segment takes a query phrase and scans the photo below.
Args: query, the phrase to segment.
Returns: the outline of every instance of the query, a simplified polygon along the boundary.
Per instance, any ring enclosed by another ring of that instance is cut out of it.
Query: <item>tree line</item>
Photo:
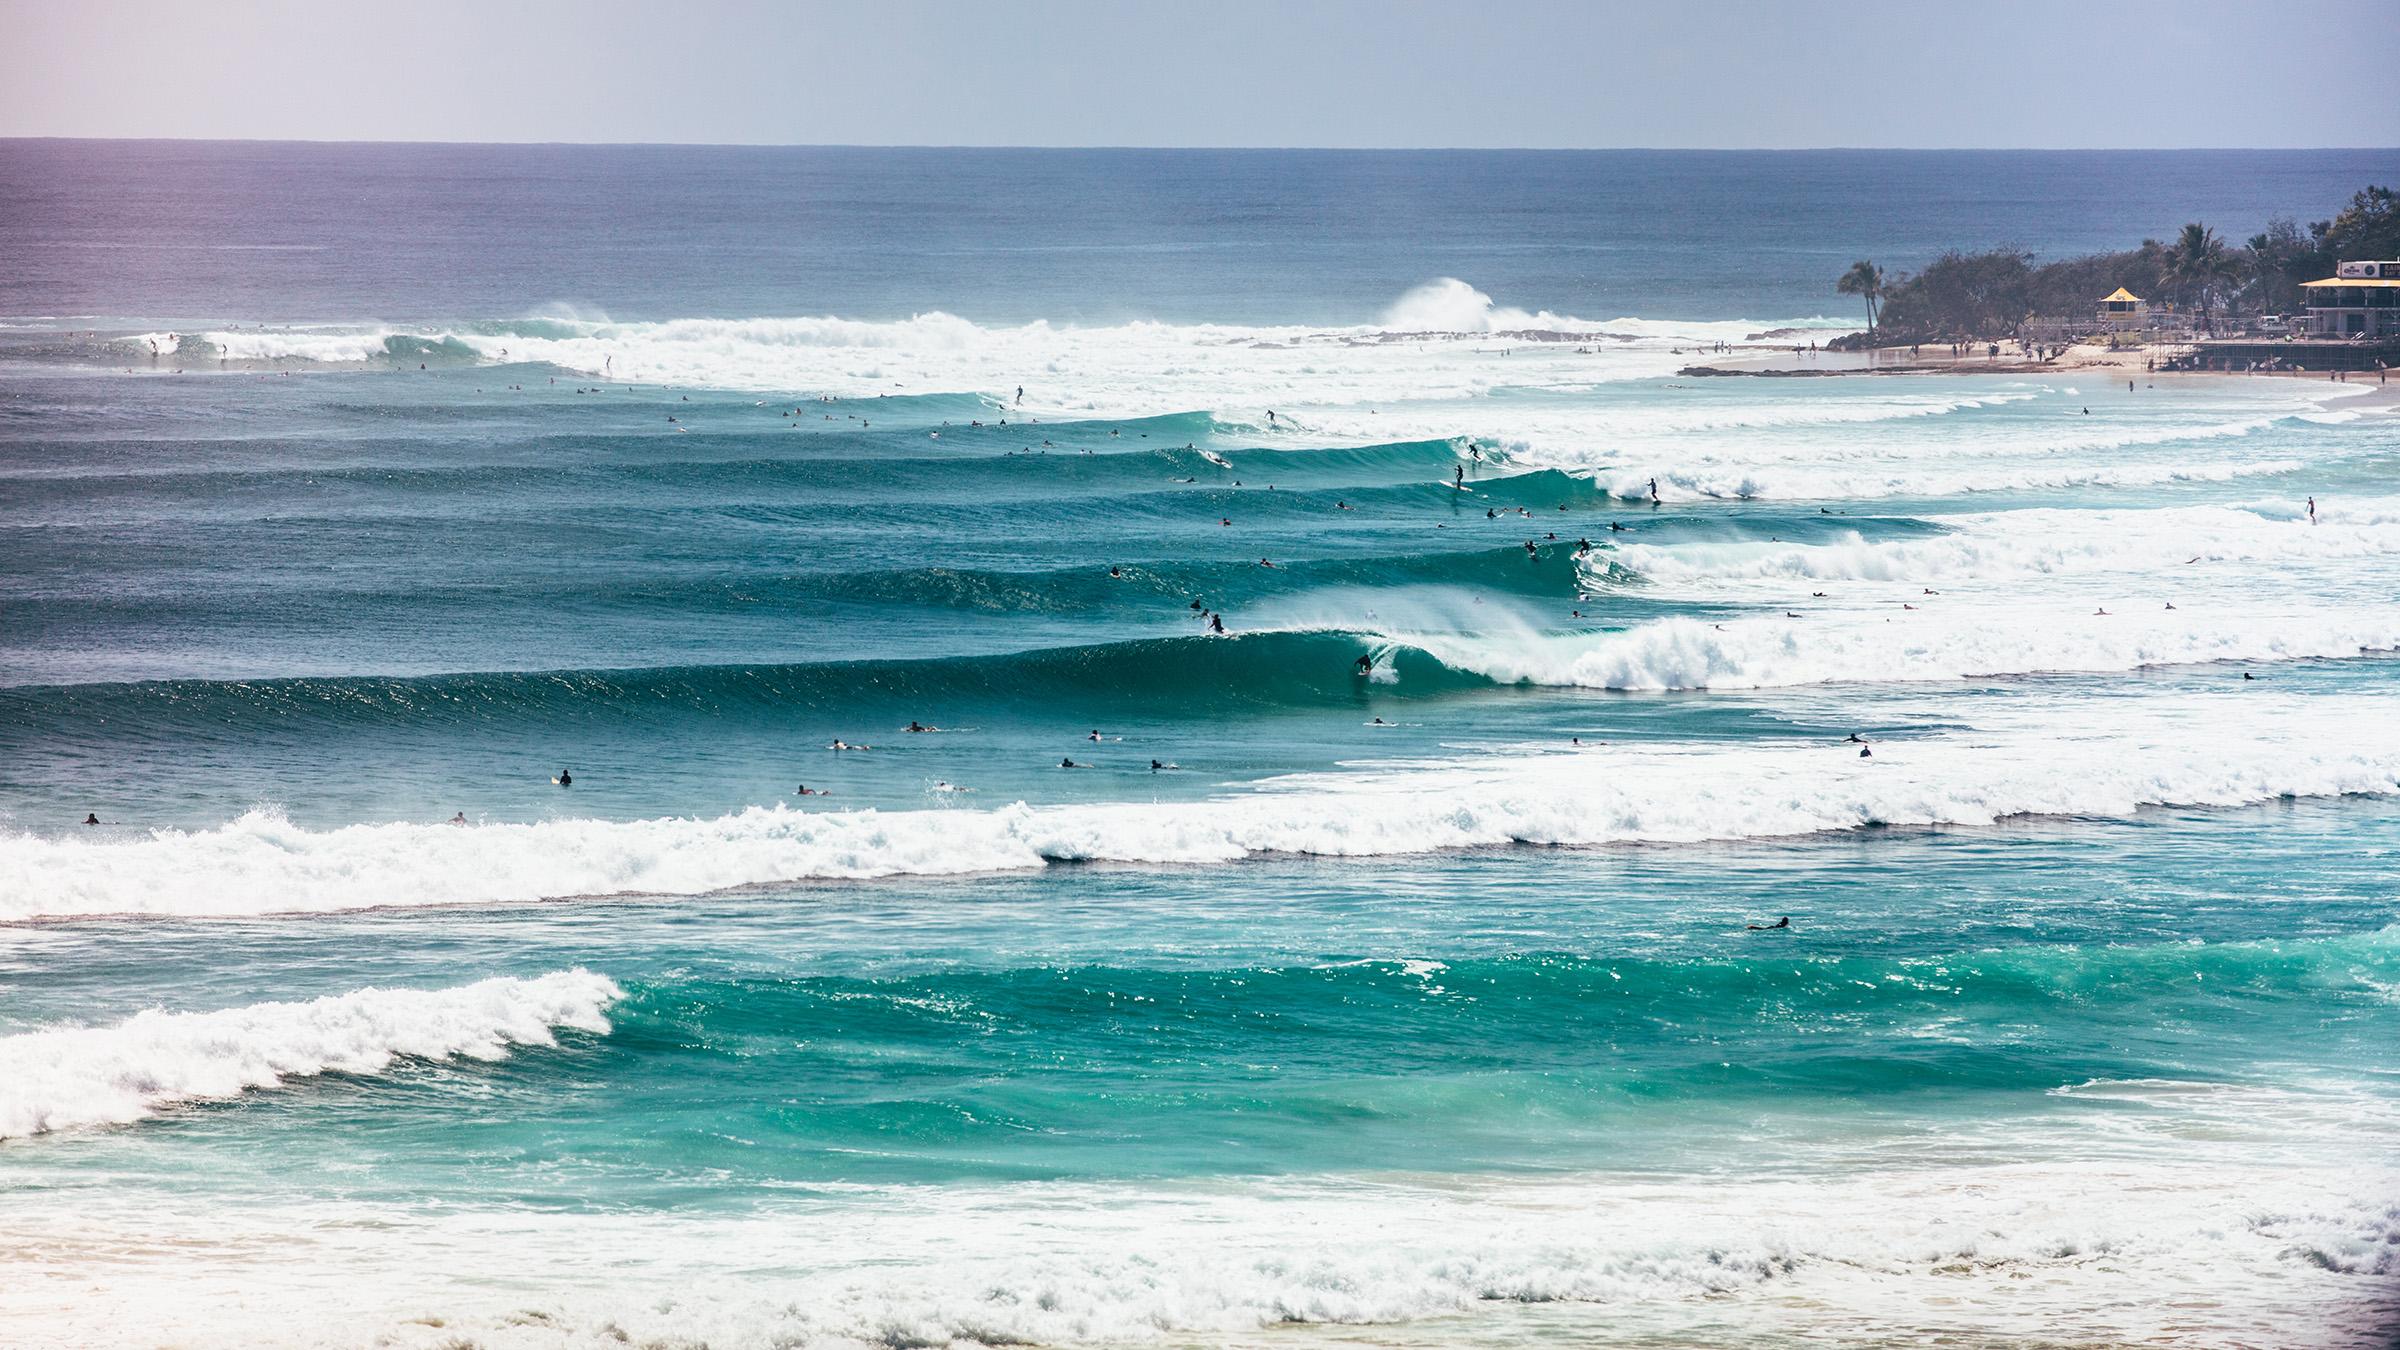
[[[2036,316],[2088,316],[2102,297],[2121,287],[2155,304],[2171,301],[2210,327],[2218,315],[2292,312],[2304,305],[2302,283],[2331,276],[2342,259],[2400,259],[2400,192],[2372,185],[2358,192],[2336,216],[2301,227],[2292,219],[2279,219],[2238,247],[2201,222],[2188,223],[2172,241],[2145,240],[2135,249],[2036,264],[2034,254],[2010,246],[1978,252],[1949,251],[1915,274],[1888,275],[1870,260],[1857,262],[1835,282],[1837,293],[1861,297],[1868,313],[1869,331],[1835,340],[1836,348],[2014,338],[2025,321]]]

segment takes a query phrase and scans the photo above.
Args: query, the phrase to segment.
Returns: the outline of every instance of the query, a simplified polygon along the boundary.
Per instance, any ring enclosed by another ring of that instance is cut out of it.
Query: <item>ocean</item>
[[[0,141],[0,1344],[364,1347],[2285,1345],[2389,1350],[2400,1311],[2400,425],[2380,384],[2063,369],[1810,379],[1693,378],[1719,346],[1803,348],[1859,326],[1840,271],[2007,243],[2052,259],[2210,223],[2233,240],[2400,176],[2400,151],[1655,153],[990,151]]]

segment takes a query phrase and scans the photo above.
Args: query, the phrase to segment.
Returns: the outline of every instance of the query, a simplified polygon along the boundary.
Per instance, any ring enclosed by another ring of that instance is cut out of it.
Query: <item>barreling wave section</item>
[[[2231,806],[2293,796],[2389,794],[2400,788],[2400,724],[2377,699],[2342,696],[2251,698],[2230,691],[2148,703],[2050,701],[2015,725],[1882,744],[1865,760],[1846,745],[1596,747],[1293,777],[1198,804],[1109,803],[896,812],[756,808],[712,819],[570,820],[460,827],[397,823],[310,830],[263,809],[207,831],[157,830],[135,839],[0,833],[0,918],[22,920],[112,914],[237,915],[631,894],[691,894],[796,881],[1037,869],[1057,862],[1224,863],[1263,853],[1357,858],[1487,846],[1692,842],[1788,836],[1880,826],[1982,825],[2020,815],[2124,817],[2149,806]]]
[[[1232,614],[1255,597],[1323,587],[1449,586],[1553,598],[1577,595],[1581,577],[1566,557],[1569,542],[1531,558],[1521,547],[1360,558],[1286,561],[1269,570],[1249,561],[1161,561],[1126,564],[1115,577],[1095,566],[1034,572],[1012,572],[959,568],[923,568],[791,578],[767,587],[825,600],[920,605],[999,612],[1091,612],[1133,604],[1153,609],[1161,599],[1179,603],[1200,597]]]
[[[0,689],[0,719],[20,725],[123,723],[200,738],[296,727],[321,728],[391,723],[460,726],[604,717],[629,721],[694,714],[760,718],[902,707],[915,717],[968,706],[1182,709],[1190,713],[1353,702],[1356,658],[1388,644],[1372,637],[1330,632],[1285,631],[1146,639],[980,656],[601,671],[530,671],[399,677],[284,678],[250,681],[185,680]],[[1485,677],[1449,669],[1421,652],[1406,649],[1383,659],[1397,689],[1423,693],[1489,685]]]
[[[2309,603],[2160,606],[2159,587],[2135,578],[2104,614],[2059,597],[2029,600],[1922,599],[1906,588],[1876,603],[1717,619],[1672,614],[1599,631],[1557,631],[1459,588],[1330,588],[1252,603],[1264,630],[1223,637],[1194,635],[933,659],[243,680],[188,679],[0,688],[0,747],[40,727],[75,727],[77,736],[214,739],[402,724],[452,728],[557,726],[599,718],[629,724],[704,718],[783,723],[879,716],[953,718],[971,710],[1053,707],[1202,719],[1265,709],[1355,706],[1362,693],[1356,661],[1367,655],[1378,696],[1431,697],[1503,684],[1636,691],[1752,689],[1836,683],[1926,683],[2047,673],[2094,674],[2209,663],[2346,659],[2400,650],[2400,614],[2387,605]],[[1593,613],[1627,614],[1664,607],[1633,590],[1595,604]],[[1582,571],[1585,584],[1623,581],[1605,562]],[[984,593],[981,604],[1023,601]],[[1564,558],[1539,566],[1566,575]],[[1547,579],[1523,589],[1546,594]]]
[[[623,992],[604,975],[578,968],[527,979],[499,977],[447,990],[369,989],[302,1002],[271,1002],[204,1013],[147,1011],[110,1026],[48,1028],[0,1038],[0,1140],[88,1126],[131,1123],[186,1103],[221,1100],[327,1073],[376,1076],[401,1059],[503,1059],[513,1047],[555,1045],[559,1028],[605,1035],[611,1028],[604,1012]]]

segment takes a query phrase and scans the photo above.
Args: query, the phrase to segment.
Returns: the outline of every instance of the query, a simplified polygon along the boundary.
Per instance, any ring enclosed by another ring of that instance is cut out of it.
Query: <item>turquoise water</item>
[[[2400,1311],[2400,942],[2393,886],[2400,839],[2400,429],[2375,386],[2069,370],[1805,381],[1683,378],[1695,356],[1838,333],[1798,282],[1677,284],[1696,248],[1625,224],[1631,200],[1746,191],[1760,275],[1791,275],[1857,189],[1857,158],[1652,157],[1036,157],[727,159],[763,175],[704,222],[628,207],[618,242],[538,257],[521,231],[606,202],[665,151],[554,151],[552,196],[516,196],[483,151],[135,146],[115,177],[2,146],[3,242],[29,259],[0,295],[0,1187],[10,1345],[594,1345],[2388,1345]],[[2270,181],[2213,160],[2216,200],[2184,202],[2190,156],[2142,159],[2118,196],[2027,240],[2045,252],[2188,208],[2225,220],[2392,163],[2373,153],[2298,157]],[[1924,201],[1878,224],[1895,259],[1956,243],[1960,222],[2081,179],[2086,157],[1865,157]],[[1310,168],[1314,209],[1165,210]],[[1157,210],[1047,235],[1041,202],[1106,192]],[[397,217],[343,203],[398,163],[423,192]],[[442,220],[467,242],[411,279],[393,266]],[[142,251],[91,246],[122,212],[164,221]],[[938,202],[1016,176],[967,231]],[[1443,206],[1419,196],[1463,173],[1483,191]]]

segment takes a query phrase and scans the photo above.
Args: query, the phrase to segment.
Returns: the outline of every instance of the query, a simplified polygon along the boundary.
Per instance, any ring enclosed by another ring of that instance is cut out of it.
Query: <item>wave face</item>
[[[1208,865],[1264,854],[1364,857],[1513,844],[1588,845],[1745,839],[1905,825],[1982,825],[2021,815],[2126,816],[2148,806],[2227,806],[2299,796],[2391,793],[2400,781],[2400,731],[2372,713],[2375,701],[2331,697],[2284,702],[2201,697],[2175,707],[2057,709],[2010,728],[1889,743],[1864,763],[1846,745],[1611,747],[1562,754],[1530,749],[1489,759],[1299,776],[1196,804],[1102,803],[920,811],[807,811],[776,805],[708,819],[576,820],[470,826],[384,824],[311,831],[263,810],[210,830],[158,830],[130,841],[22,833],[0,836],[0,918],[27,919],[116,914],[224,915],[330,911],[370,906],[516,902],[623,893],[684,895],[805,880],[968,874],[1083,861]],[[2245,736],[2222,745],[2206,729],[2238,710]]]
[[[577,968],[531,979],[497,978],[443,990],[369,989],[297,1003],[266,1003],[205,1013],[145,1012],[111,1026],[50,1028],[0,1037],[0,1140],[97,1125],[133,1123],[183,1104],[227,1099],[329,1073],[380,1076],[401,1058],[499,1060],[518,1046],[554,1046],[557,1028],[604,1035],[611,1029],[603,1013],[622,993],[608,978]]]

